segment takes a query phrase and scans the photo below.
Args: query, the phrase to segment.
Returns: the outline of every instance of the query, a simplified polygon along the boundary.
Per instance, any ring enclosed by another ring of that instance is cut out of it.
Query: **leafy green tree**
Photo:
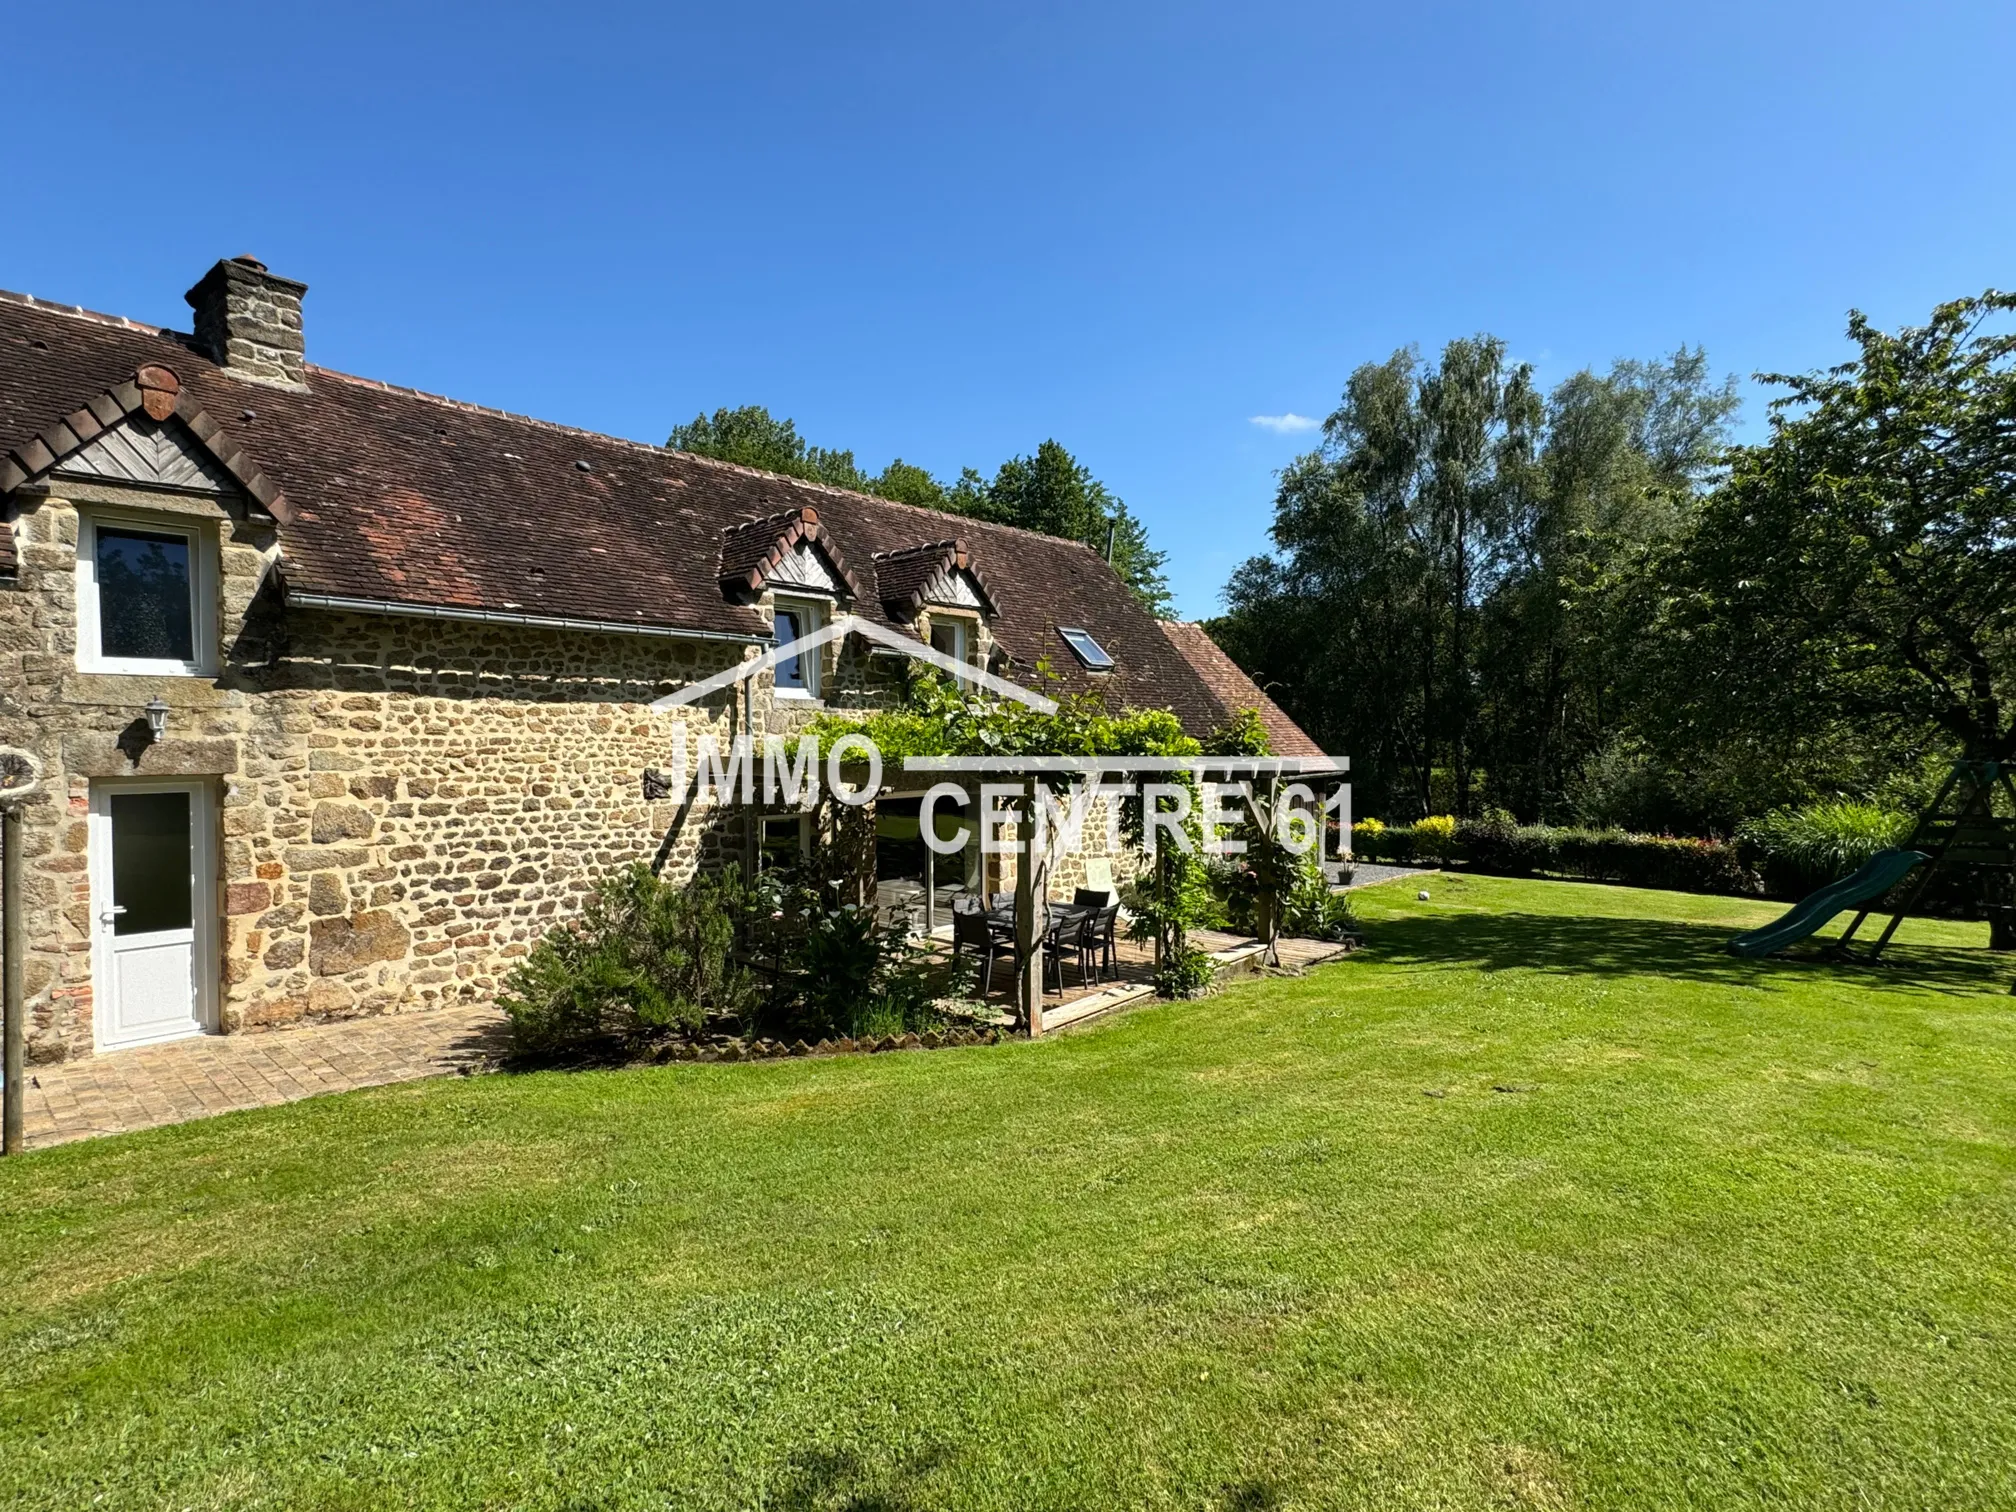
[[[1740,406],[1735,374],[1726,375],[1719,384],[1713,380],[1704,348],[1680,346],[1670,358],[1649,361],[1625,360],[1613,365],[1608,385],[1627,401],[1636,450],[1647,459],[1657,483],[1674,492],[1694,492],[1718,475],[1728,440],[1728,424]]]
[[[1916,751],[1933,742],[1972,759],[2007,760],[2016,755],[2016,337],[2008,330],[2016,296],[1992,291],[1936,307],[1928,323],[1887,334],[1852,312],[1847,332],[1856,352],[1839,367],[1798,376],[1765,375],[1789,391],[1774,402],[1769,440],[1731,453],[1728,477],[1642,575],[1656,648],[1638,698],[1650,737],[1677,752],[1697,752],[1734,743],[1765,751],[1840,737],[1897,741]]]
[[[866,491],[887,499],[933,509],[949,510],[950,502],[947,490],[928,470],[897,458],[893,460],[868,485]]]
[[[990,499],[1005,521],[1050,535],[1086,542],[1097,536],[1102,546],[1107,514],[1103,489],[1066,449],[1054,440],[1044,440],[1033,456],[1014,457],[1001,465],[989,490]]]
[[[1481,336],[1448,343],[1437,365],[1426,365],[1409,349],[1354,371],[1339,407],[1325,422],[1325,447],[1285,474],[1277,501],[1276,544],[1289,554],[1285,572],[1248,564],[1230,590],[1235,617],[1275,619],[1305,583],[1322,594],[1317,624],[1308,628],[1333,651],[1311,659],[1362,688],[1367,680],[1390,698],[1409,680],[1415,684],[1400,700],[1415,716],[1380,765],[1388,782],[1401,755],[1415,774],[1418,801],[1431,805],[1434,770],[1445,763],[1454,775],[1452,800],[1459,814],[1470,810],[1476,715],[1475,620],[1504,565],[1514,522],[1534,481],[1533,456],[1543,417],[1527,366],[1508,361],[1503,341]],[[1335,653],[1342,641],[1380,643],[1384,664],[1366,680],[1362,659],[1349,669]],[[1353,623],[1369,609],[1351,591],[1375,586],[1387,625],[1361,634]],[[1256,631],[1231,636],[1250,645]],[[1278,640],[1278,628],[1256,632]]]
[[[671,448],[989,522],[1013,525],[1079,541],[1105,554],[1110,543],[1113,568],[1144,606],[1161,618],[1174,612],[1165,572],[1166,554],[1151,548],[1145,524],[1055,440],[1046,440],[1032,456],[1011,458],[991,480],[969,467],[948,485],[924,468],[896,458],[872,479],[861,470],[852,451],[809,446],[790,419],[779,420],[761,405],[719,410],[674,428],[666,444]]]
[[[808,446],[790,419],[777,420],[764,406],[751,405],[735,409],[719,408],[711,417],[702,413],[690,423],[674,427],[666,444],[670,448],[844,488],[867,491],[871,482],[857,466],[852,452]]]
[[[1479,695],[1484,727],[1480,749],[1496,804],[1540,817],[1605,822],[1628,816],[1590,811],[1623,795],[1614,785],[1597,801],[1588,790],[1595,771],[1630,766],[1619,689],[1638,644],[1639,623],[1609,590],[1617,574],[1683,525],[1715,472],[1737,400],[1733,377],[1714,383],[1701,352],[1683,348],[1667,360],[1618,362],[1606,376],[1584,370],[1561,383],[1548,398],[1544,444],[1511,526],[1502,576],[1482,611]],[[1642,823],[1670,817],[1654,801],[1631,817]]]
[[[1432,627],[1425,587],[1426,567],[1401,522],[1369,502],[1362,487],[1319,451],[1284,468],[1277,493],[1272,555],[1252,558],[1237,570],[1226,590],[1228,614],[1208,626],[1213,638],[1285,707],[1324,749],[1351,753],[1355,787],[1369,804],[1426,803],[1431,762],[1421,668]]]
[[[1108,518],[1111,563],[1115,572],[1129,587],[1144,607],[1157,618],[1172,618],[1176,611],[1164,568],[1168,555],[1151,547],[1145,524],[1127,508],[1124,501],[1111,499],[1111,513]],[[1100,542],[1087,542],[1097,549]]]
[[[1473,621],[1478,606],[1504,565],[1512,524],[1534,484],[1533,456],[1542,424],[1542,407],[1531,383],[1530,366],[1508,362],[1504,342],[1491,336],[1449,342],[1438,368],[1424,372],[1418,384],[1412,425],[1389,439],[1395,444],[1411,436],[1419,448],[1417,490],[1409,513],[1431,564],[1431,581],[1448,611],[1448,671],[1443,688],[1427,691],[1444,702],[1456,814],[1471,813],[1475,707]]]
[[[1044,441],[1032,456],[1014,457],[1002,465],[986,492],[986,506],[980,517],[1078,541],[1106,555],[1110,543],[1112,567],[1150,612],[1164,618],[1174,611],[1164,570],[1167,555],[1150,547],[1144,524],[1055,439]]]
[[[1581,774],[1606,751],[1612,768],[1624,761],[1622,684],[1643,612],[1614,586],[1623,567],[1681,527],[1715,468],[1735,399],[1731,382],[1713,383],[1700,351],[1573,375],[1544,400],[1493,337],[1451,343],[1433,367],[1408,350],[1354,372],[1321,447],[1281,473],[1272,534],[1276,553],[1242,565],[1227,588],[1228,615],[1212,631],[1325,747],[1352,752],[1355,784],[1368,807],[1420,812],[1477,807],[1471,774],[1482,776],[1488,800],[1539,818],[1567,807]]]

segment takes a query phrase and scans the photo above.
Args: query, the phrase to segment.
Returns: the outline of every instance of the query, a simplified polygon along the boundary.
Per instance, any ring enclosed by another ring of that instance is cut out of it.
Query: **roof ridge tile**
[[[84,320],[97,324],[149,334],[167,336],[185,336],[189,335],[122,316],[47,300],[24,292],[0,289],[0,302],[17,304],[65,317]]]

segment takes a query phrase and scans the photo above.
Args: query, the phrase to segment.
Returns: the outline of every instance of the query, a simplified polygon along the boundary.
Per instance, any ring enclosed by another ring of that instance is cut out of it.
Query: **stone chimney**
[[[195,313],[194,332],[197,347],[235,376],[284,388],[307,388],[301,304],[307,285],[270,274],[263,263],[248,255],[219,261],[184,297]]]

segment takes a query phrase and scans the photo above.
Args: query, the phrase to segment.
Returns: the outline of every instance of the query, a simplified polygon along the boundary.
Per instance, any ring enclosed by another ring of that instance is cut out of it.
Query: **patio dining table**
[[[1073,917],[1096,911],[1091,905],[1074,904],[1051,901],[1047,903],[1047,932],[1053,931],[1061,924]],[[1015,925],[1016,911],[1012,905],[1006,908],[986,910],[986,916],[990,924],[1012,931]]]

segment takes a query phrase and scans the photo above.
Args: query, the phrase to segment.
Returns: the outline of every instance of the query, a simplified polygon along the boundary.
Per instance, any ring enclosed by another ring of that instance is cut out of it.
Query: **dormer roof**
[[[283,492],[269,480],[254,460],[182,385],[178,373],[163,364],[143,363],[127,378],[92,395],[71,412],[21,439],[0,460],[0,495],[61,469],[144,485],[172,486],[179,482],[206,491],[219,481],[218,470],[276,520],[286,521],[292,514]],[[154,439],[171,425],[170,440],[188,439],[189,445],[158,447]],[[177,459],[184,463],[180,478],[174,470]]]
[[[861,590],[831,533],[822,528],[816,507],[806,505],[724,527],[717,576],[723,592],[734,602],[749,602],[769,588],[781,587],[826,592],[849,599],[861,597]]]
[[[963,539],[945,539],[874,555],[878,598],[892,618],[907,625],[928,605],[973,608],[991,619],[999,614],[998,605]]]

